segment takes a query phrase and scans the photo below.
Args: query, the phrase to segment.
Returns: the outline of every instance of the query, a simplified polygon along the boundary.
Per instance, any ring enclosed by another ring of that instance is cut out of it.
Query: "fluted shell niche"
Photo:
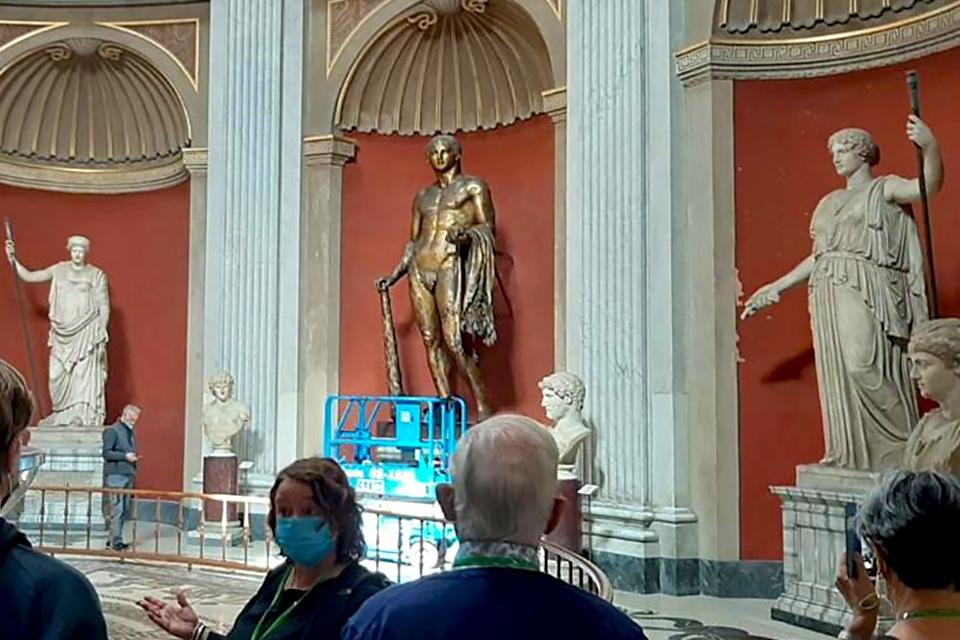
[[[367,46],[351,70],[339,98],[335,120],[341,129],[369,132],[430,135],[439,132],[471,131],[491,128],[527,118],[542,112],[542,92],[554,86],[547,47],[533,19],[517,4],[508,0],[426,0],[382,30]]]
[[[165,77],[143,58],[112,43],[90,38],[67,39],[34,51],[8,67],[0,76],[0,161],[56,168],[115,169],[161,166],[178,159],[180,150],[190,142],[189,125],[181,99]]]

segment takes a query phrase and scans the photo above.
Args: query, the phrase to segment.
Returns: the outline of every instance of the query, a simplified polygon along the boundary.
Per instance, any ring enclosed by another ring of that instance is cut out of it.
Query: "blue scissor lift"
[[[421,396],[344,396],[328,396],[325,405],[325,456],[335,459],[342,467],[361,499],[387,501],[391,509],[403,512],[409,508],[412,518],[435,499],[435,485],[450,480],[449,468],[457,442],[468,427],[466,405],[461,398],[445,399]],[[445,553],[456,540],[452,526],[426,521],[421,525],[404,527],[403,519],[382,515],[376,523],[376,537],[365,533],[372,552],[382,558],[399,553],[401,561],[428,566],[443,561]],[[376,544],[377,539],[398,544],[391,548]]]

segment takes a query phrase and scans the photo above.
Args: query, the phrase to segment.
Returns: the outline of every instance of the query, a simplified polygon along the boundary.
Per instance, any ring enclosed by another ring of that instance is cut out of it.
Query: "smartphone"
[[[862,554],[862,546],[860,537],[857,530],[857,518],[858,506],[854,503],[848,503],[845,508],[845,540],[846,562],[847,575],[854,580],[858,578],[859,566],[858,559]]]

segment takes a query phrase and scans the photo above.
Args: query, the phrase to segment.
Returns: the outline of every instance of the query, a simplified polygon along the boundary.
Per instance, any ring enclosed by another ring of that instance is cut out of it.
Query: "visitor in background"
[[[469,430],[459,443],[450,468],[454,484],[438,485],[437,496],[446,518],[454,522],[461,545],[453,569],[386,590],[367,601],[345,628],[341,640],[469,640],[473,639],[526,640],[533,638],[590,638],[643,640],[642,628],[608,602],[538,570],[540,537],[556,525],[563,506],[557,482],[558,447],[550,434],[533,420],[517,415],[501,415],[482,422]]]
[[[0,635],[5,638],[40,640],[106,640],[107,634],[98,598],[90,582],[77,571],[60,561],[33,550],[26,537],[11,523],[0,516]],[[7,500],[19,471],[19,458],[22,440],[33,411],[33,401],[22,376],[6,362],[0,360],[0,505]]]
[[[128,404],[124,408],[118,421],[103,431],[104,486],[110,489],[132,489],[137,471],[137,466],[139,459],[134,431],[134,427],[140,416],[141,410],[138,406]],[[123,526],[130,517],[131,498],[129,494],[116,493],[108,495],[107,525],[109,536],[107,547],[119,551],[127,550],[130,546],[123,541]]]
[[[305,638],[336,639],[346,621],[368,597],[390,584],[380,573],[372,573],[358,563],[366,551],[361,526],[361,510],[345,474],[336,462],[328,458],[304,458],[296,461],[280,472],[271,490],[268,524],[287,561],[269,573],[258,591],[242,610],[226,638],[230,640],[288,640]],[[211,640],[225,637],[206,628],[181,591],[175,603],[166,603],[154,597],[147,597],[139,603],[152,621],[173,636],[193,640]]]
[[[918,472],[898,471],[887,476],[880,487],[865,500],[859,513],[859,532],[875,554],[878,573],[876,590],[866,571],[862,557],[856,559],[858,569],[856,579],[848,575],[844,558],[835,584],[855,615],[840,637],[852,640],[870,640],[876,630],[881,593],[890,600],[897,622],[883,639],[892,640],[955,640],[960,637],[960,535],[960,483],[956,478],[931,471]]]

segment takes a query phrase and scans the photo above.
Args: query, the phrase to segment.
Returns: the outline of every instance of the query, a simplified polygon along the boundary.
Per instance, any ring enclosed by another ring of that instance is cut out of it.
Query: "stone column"
[[[339,392],[340,338],[340,257],[342,181],[343,166],[354,157],[356,148],[352,140],[334,135],[308,137],[304,141],[305,158],[303,215],[301,225],[301,294],[300,373],[302,438],[300,444],[302,454],[322,453],[323,403],[327,396]]]
[[[299,403],[298,380],[299,337],[300,219],[303,107],[304,5],[302,0],[212,0],[210,14],[210,155],[206,282],[205,373],[224,367],[236,376],[236,396],[251,406],[251,426],[237,440],[239,459],[254,462],[243,489],[262,490],[270,484],[277,469],[297,456]]]
[[[566,87],[560,87],[543,92],[543,101],[544,111],[553,121],[555,132],[555,154],[554,159],[555,173],[554,220],[555,235],[554,250],[555,259],[554,272],[555,293],[554,298],[554,347],[555,369],[559,371],[566,369],[566,305],[567,301],[566,282],[566,199],[567,165],[566,161],[567,143],[567,96]]]
[[[188,288],[187,365],[186,375],[183,484],[185,490],[191,490],[191,481],[200,471],[202,444],[201,416],[204,382],[204,320],[205,314],[204,295],[207,218],[207,182],[208,150],[204,148],[187,148],[182,151],[184,165],[190,174],[189,263]]]
[[[619,588],[689,594],[699,590],[699,567],[696,557],[696,519],[690,508],[689,462],[684,323],[685,212],[680,178],[682,174],[682,91],[673,74],[672,53],[675,42],[683,39],[683,9],[672,3],[644,3],[631,0],[569,3],[568,25],[569,42],[566,246],[566,368],[582,375],[588,388],[585,412],[597,430],[589,480],[600,485],[600,491],[588,506],[590,525],[586,542]]]

